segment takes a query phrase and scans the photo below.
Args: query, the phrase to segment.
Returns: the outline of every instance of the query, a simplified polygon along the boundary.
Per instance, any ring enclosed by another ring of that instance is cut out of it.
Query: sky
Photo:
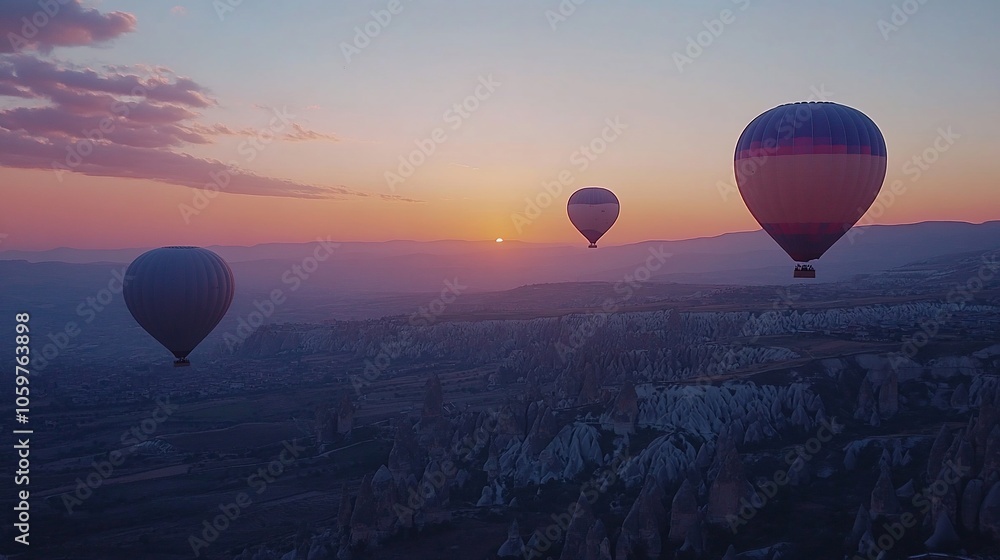
[[[995,0],[799,0],[700,0],[605,2],[590,0],[421,1],[233,0],[194,1],[54,0],[51,17],[43,0],[5,0],[0,15],[0,209],[0,249],[24,250],[304,242],[320,237],[356,241],[504,238],[543,243],[580,243],[565,214],[566,200],[575,189],[596,184],[614,190],[622,204],[620,219],[601,242],[612,245],[655,239],[680,239],[759,229],[734,187],[733,150],[740,133],[755,116],[785,102],[826,99],[860,109],[875,121],[885,136],[889,152],[886,186],[899,182],[896,195],[887,188],[862,223],[910,223],[931,220],[986,221],[1000,219],[996,171],[1000,39],[994,29],[1000,6]]]

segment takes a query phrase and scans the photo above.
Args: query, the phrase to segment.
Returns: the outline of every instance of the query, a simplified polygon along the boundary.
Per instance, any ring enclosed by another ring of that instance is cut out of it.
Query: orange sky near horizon
[[[6,202],[0,210],[0,220],[7,235],[0,250],[42,250],[65,246],[85,249],[147,247],[175,244],[248,246],[273,242],[308,242],[320,236],[342,241],[432,240],[449,239],[486,240],[498,238],[531,242],[572,244],[584,242],[565,216],[565,201],[576,186],[564,189],[560,197],[518,232],[511,215],[525,212],[526,199],[544,192],[539,181],[536,189],[530,182],[502,197],[496,188],[483,189],[478,196],[451,198],[421,197],[422,187],[416,180],[399,188],[399,193],[423,202],[394,202],[373,197],[326,200],[221,194],[186,222],[179,206],[193,205],[197,189],[141,180],[65,175],[61,184],[53,172],[0,169],[0,192]],[[691,175],[687,186],[702,181],[704,188],[659,189],[650,181],[621,182],[615,190],[622,202],[621,217],[600,244],[617,245],[656,239],[684,239],[760,229],[734,190],[725,201],[708,176]],[[980,204],[971,196],[954,197],[947,187],[952,175],[944,170],[916,181],[891,168],[880,198],[885,208],[879,217],[865,217],[860,223],[894,224],[948,219],[978,223],[1000,218],[1000,209],[994,204]],[[979,191],[994,201],[987,175],[966,171],[966,191]],[[903,181],[907,190],[890,203],[888,186],[895,180]],[[672,190],[685,198],[671,199]]]

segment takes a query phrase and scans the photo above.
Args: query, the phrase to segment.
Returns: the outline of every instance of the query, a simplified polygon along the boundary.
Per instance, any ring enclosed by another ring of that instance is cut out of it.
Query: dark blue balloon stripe
[[[874,122],[860,111],[846,106],[827,102],[790,103],[776,107],[758,116],[746,127],[737,144],[735,159],[757,158],[775,155],[826,154],[866,154],[878,157],[887,156],[885,141]]]
[[[596,204],[619,203],[617,197],[610,191],[606,189],[598,187],[586,187],[575,192],[569,199],[568,204]]]

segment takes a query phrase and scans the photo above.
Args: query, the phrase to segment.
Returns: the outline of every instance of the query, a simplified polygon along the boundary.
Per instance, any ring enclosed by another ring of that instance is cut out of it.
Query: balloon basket
[[[793,273],[793,278],[816,278],[816,271],[813,269],[796,269]]]
[[[185,359],[180,359],[173,362],[173,366],[176,367],[185,367],[190,366],[191,362]]]
[[[592,243],[587,247],[590,248],[597,248],[597,247],[596,243]]]

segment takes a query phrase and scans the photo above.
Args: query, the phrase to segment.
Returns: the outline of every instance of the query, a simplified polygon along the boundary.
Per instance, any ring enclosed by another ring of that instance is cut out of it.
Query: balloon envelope
[[[585,187],[575,192],[568,200],[567,209],[570,221],[591,244],[590,247],[596,247],[596,243],[611,227],[618,218],[620,207],[619,200],[610,190],[599,187]]]
[[[146,252],[135,259],[128,267],[123,284],[123,294],[128,309],[141,327],[175,355],[178,364],[186,364],[186,357],[219,323],[231,304],[234,294],[234,280],[232,271],[223,259],[209,250],[195,247],[164,247]]]
[[[819,258],[862,217],[877,197],[886,173],[887,152],[883,136],[873,121],[858,110],[831,102],[799,102],[776,107],[755,118],[742,133],[735,150],[735,174],[740,193],[749,210],[764,230],[797,262],[806,262]]]

